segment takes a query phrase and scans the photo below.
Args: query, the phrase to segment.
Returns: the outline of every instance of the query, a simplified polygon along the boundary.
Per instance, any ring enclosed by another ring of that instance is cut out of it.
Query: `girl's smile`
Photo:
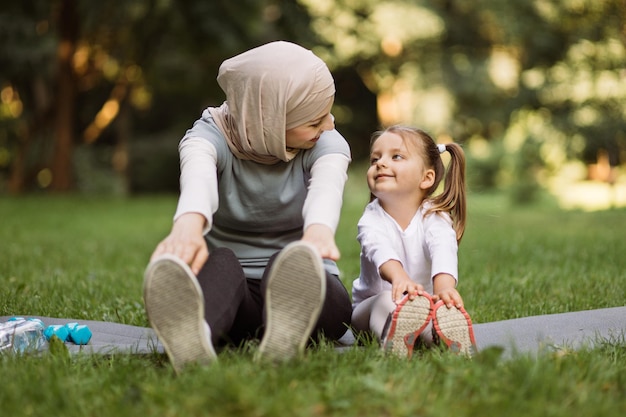
[[[420,187],[426,170],[420,152],[413,147],[409,148],[403,138],[396,134],[388,132],[382,135],[373,143],[371,153],[371,164],[367,172],[367,180],[373,195],[383,199],[392,195],[421,195],[425,191]]]

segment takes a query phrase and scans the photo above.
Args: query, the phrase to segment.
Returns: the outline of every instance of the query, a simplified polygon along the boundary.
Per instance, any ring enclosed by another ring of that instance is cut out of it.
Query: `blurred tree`
[[[206,104],[218,104],[224,99],[215,81],[218,65],[227,57],[274,39],[288,38],[305,45],[313,43],[314,38],[308,29],[308,14],[294,1],[274,0],[208,1],[200,0],[130,0],[122,2],[94,2],[83,0],[26,0],[0,4],[0,87],[3,93],[0,108],[0,168],[9,178],[4,188],[15,193],[36,186],[61,191],[74,187],[75,147],[113,147],[109,161],[121,177],[127,177],[130,143],[133,136],[154,137],[153,142],[174,126],[189,126]],[[177,136],[170,151],[176,153]],[[169,173],[177,184],[174,171]]]
[[[626,90],[624,80],[626,73],[626,51],[623,32],[626,10],[624,0],[581,1],[567,0],[559,2],[541,1],[516,3],[516,14],[506,13],[502,5],[498,8],[495,0],[489,0],[494,16],[498,16],[498,35],[493,38],[493,43],[510,45],[516,53],[519,69],[515,89],[517,102],[508,125],[507,137],[519,119],[515,117],[517,109],[537,113],[552,132],[535,138],[540,145],[540,154],[548,168],[556,169],[568,158],[574,157],[588,163],[595,163],[599,153],[609,153],[612,166],[624,162],[620,154],[626,152],[624,133],[626,129]],[[536,26],[525,27],[526,15],[536,22]],[[526,131],[526,137],[533,137],[530,124]],[[519,146],[511,150],[517,152]],[[556,147],[562,150],[555,153]]]
[[[526,0],[511,2],[496,0],[478,0],[471,2],[460,0],[334,0],[300,0],[311,12],[313,28],[327,44],[321,54],[336,66],[353,65],[365,83],[377,97],[379,118],[383,124],[402,122],[417,124],[431,131],[443,141],[454,139],[463,142],[478,140],[499,141],[511,135],[518,139],[520,128],[532,128],[516,115],[519,110],[538,114],[535,118],[549,124],[553,136],[539,136],[528,130],[521,136],[534,143],[523,149],[536,149],[535,156],[550,160],[538,161],[537,166],[551,168],[565,160],[555,149],[560,149],[565,156],[593,160],[599,148],[606,149],[612,156],[611,163],[621,163],[619,156],[625,152],[626,110],[626,50],[624,42],[625,0]],[[508,140],[507,150],[528,159],[528,152],[518,152],[522,144],[511,146],[516,140]],[[524,167],[526,163],[515,163],[508,166]]]
[[[556,169],[571,157],[592,163],[600,153],[612,165],[623,163],[626,146],[626,45],[626,0],[523,0],[507,3],[500,0],[246,0],[128,0],[124,2],[93,2],[85,0],[25,0],[0,4],[0,188],[15,192],[36,187],[62,190],[75,185],[71,169],[93,165],[104,158],[123,179],[141,172],[155,182],[174,188],[176,163],[163,150],[174,152],[177,139],[207,105],[219,105],[224,98],[215,81],[218,66],[227,57],[274,39],[287,39],[314,49],[329,65],[337,80],[336,123],[351,143],[356,159],[366,155],[369,134],[380,125],[402,122],[423,126],[442,141],[494,143],[507,154],[499,165],[493,156],[483,166],[491,176],[495,168],[511,170],[528,165],[504,161],[531,150],[541,160],[532,171],[538,182],[545,170]],[[124,185],[132,190],[153,189],[133,181]],[[97,150],[99,157],[76,162],[91,150]],[[515,172],[506,172],[498,178],[516,178]]]
[[[6,188],[14,192],[20,191],[24,182],[33,180],[27,167],[34,166],[33,173],[42,170],[41,163],[37,161],[42,153],[46,153],[45,145],[34,139],[50,134],[45,127],[50,126],[54,119],[52,110],[53,94],[50,88],[54,72],[53,67],[57,43],[46,36],[49,31],[50,6],[45,0],[40,1],[10,2],[3,3],[0,10],[0,87],[1,91],[0,114],[0,152],[3,156],[0,160],[0,169],[10,177]]]
[[[39,1],[4,3],[0,11],[0,20],[6,23],[0,55],[0,64],[3,70],[0,82],[24,102],[23,111],[2,118],[3,125],[15,126],[6,130],[2,145],[11,150],[13,143],[19,144],[12,152],[12,160],[8,190],[18,192],[31,186],[33,179],[43,188],[50,186],[54,191],[66,191],[72,188],[73,149],[79,142],[94,143],[118,115],[133,88],[141,89],[141,66],[150,58],[149,49],[139,46],[159,34],[160,26],[158,20],[165,23],[167,16],[159,10],[156,1],[143,2],[131,1],[118,5],[110,2],[96,3],[73,0]],[[145,22],[151,22],[142,28],[147,30],[136,30]],[[22,49],[28,49],[30,53],[22,54]]]
[[[76,0],[62,0],[56,12],[55,25],[58,29],[59,40],[57,48],[57,64],[56,99],[54,105],[56,114],[54,131],[55,143],[51,167],[51,188],[55,191],[69,191],[72,186],[71,168],[72,164],[72,153],[74,137],[75,101],[77,90],[77,85],[74,74],[73,61],[76,52],[79,34],[79,19]]]

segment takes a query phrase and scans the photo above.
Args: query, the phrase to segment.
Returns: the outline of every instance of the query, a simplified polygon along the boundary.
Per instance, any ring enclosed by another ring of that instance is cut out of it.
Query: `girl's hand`
[[[396,304],[400,302],[407,293],[409,296],[409,300],[412,300],[419,296],[423,294],[424,289],[422,285],[416,283],[407,277],[406,279],[395,279],[392,283],[392,289],[391,291],[393,300]]]
[[[203,230],[206,220],[200,213],[188,213],[179,217],[175,222],[169,235],[160,242],[157,246],[151,257],[151,261],[155,260],[159,255],[168,254],[174,255],[190,266],[193,273],[197,275],[208,259],[209,254],[207,246],[203,236]]]
[[[313,224],[308,226],[303,235],[302,240],[312,244],[316,247],[322,258],[337,261],[340,257],[340,253],[334,239],[334,233],[329,227],[321,224]]]
[[[404,269],[402,263],[396,260],[390,260],[380,265],[379,272],[382,278],[392,284],[392,289],[391,293],[393,302],[397,303],[401,301],[405,294],[409,294],[409,299],[413,300],[424,292],[423,286],[412,281]]]
[[[433,287],[434,286],[433,302],[443,301],[447,308],[455,307],[459,308],[463,306],[463,300],[459,293],[455,287],[456,281],[450,274],[438,274],[434,279]]]

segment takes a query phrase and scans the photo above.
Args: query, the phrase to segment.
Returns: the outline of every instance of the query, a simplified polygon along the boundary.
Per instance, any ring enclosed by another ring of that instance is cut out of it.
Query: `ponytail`
[[[434,165],[436,176],[435,183],[428,192],[430,196],[436,189],[443,176],[444,186],[442,193],[430,199],[432,204],[428,209],[426,214],[442,211],[450,213],[453,223],[453,227],[456,232],[457,242],[460,242],[464,232],[466,220],[466,199],[465,176],[465,157],[461,146],[455,143],[444,144],[446,150],[450,153],[451,159],[447,170],[443,167],[443,163],[439,154],[443,149],[442,145],[436,145],[426,151],[429,156],[436,154],[437,161]]]

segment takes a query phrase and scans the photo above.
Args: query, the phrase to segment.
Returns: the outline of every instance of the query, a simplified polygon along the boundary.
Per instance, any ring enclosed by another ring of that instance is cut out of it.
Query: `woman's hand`
[[[203,236],[203,231],[206,221],[205,217],[198,213],[186,213],[181,216],[175,221],[170,234],[159,243],[156,248],[151,257],[151,261],[164,254],[169,254],[174,255],[190,266],[193,273],[197,275],[207,260],[209,255],[208,249]]]
[[[312,224],[306,228],[306,229],[301,240],[305,241],[315,246],[319,252],[322,258],[328,259],[336,261],[340,258],[340,253],[338,248],[336,245],[333,231],[327,226],[320,224]]]

